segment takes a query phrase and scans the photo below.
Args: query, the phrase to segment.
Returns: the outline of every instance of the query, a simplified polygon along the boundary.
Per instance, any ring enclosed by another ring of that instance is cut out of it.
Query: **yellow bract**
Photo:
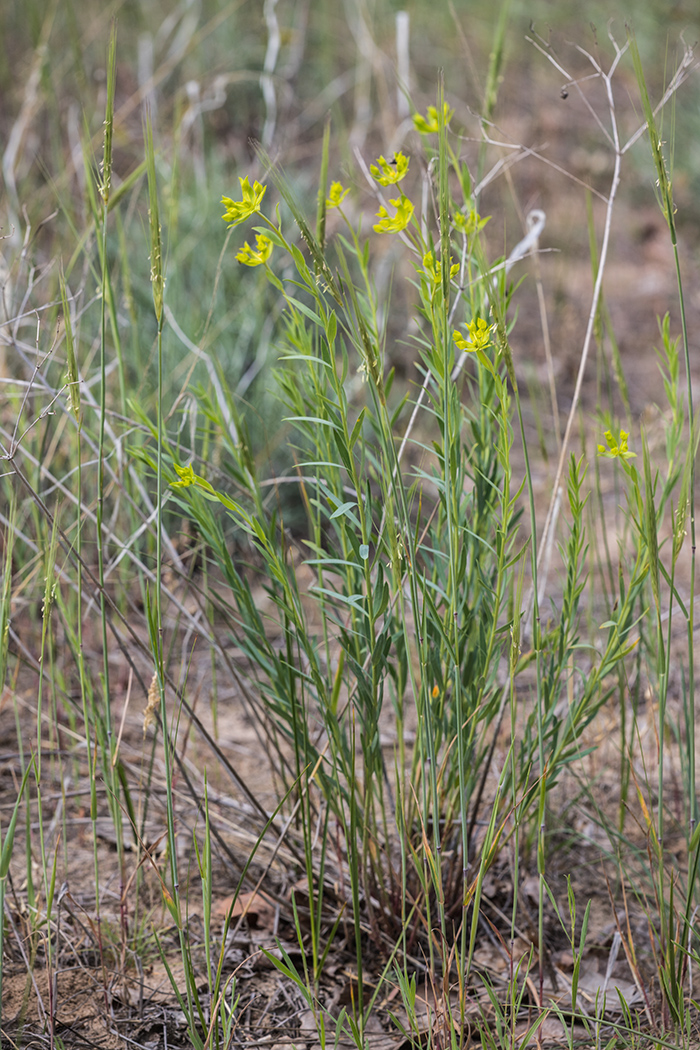
[[[402,194],[400,198],[389,201],[397,210],[394,218],[390,217],[386,208],[382,206],[376,214],[376,217],[381,220],[373,227],[376,233],[394,233],[403,231],[410,221],[414,210],[414,206],[410,200]]]
[[[227,208],[222,218],[229,223],[231,227],[238,225],[255,213],[259,212],[261,203],[267,188],[256,181],[251,188],[248,177],[244,178],[239,177],[242,197],[242,201],[236,201],[226,196],[222,196],[222,204]]]
[[[455,330],[453,334],[453,338],[458,349],[468,352],[475,352],[484,351],[491,343],[491,335],[495,328],[495,324],[490,326],[483,318],[478,318],[468,323],[467,327],[470,339],[465,339],[459,331]]]
[[[433,251],[426,254],[423,258],[423,263],[424,271],[436,285],[440,283],[442,278],[441,260],[436,260]],[[450,279],[456,276],[459,271],[459,264],[455,263],[451,263],[449,273]]]
[[[625,460],[632,458],[636,458],[636,454],[628,449],[628,443],[629,433],[621,429],[617,440],[611,430],[607,430],[604,435],[607,445],[598,444],[598,455],[607,458],[619,458]]]
[[[439,129],[439,118],[437,108],[429,105],[426,118],[419,113],[413,114],[413,122],[416,129],[419,133],[424,134],[437,133]],[[454,111],[445,101],[444,106],[444,122],[446,126],[454,115]]]
[[[330,208],[338,207],[342,202],[349,192],[349,189],[345,189],[340,182],[334,180],[331,184],[328,198],[326,200],[326,206]]]
[[[236,258],[242,264],[253,267],[266,263],[271,254],[273,246],[272,240],[261,233],[256,236],[256,242],[257,248],[254,249],[245,241],[243,248],[237,253]]]
[[[179,477],[179,481],[170,483],[172,487],[179,488],[189,487],[191,485],[196,483],[197,478],[191,465],[184,467],[174,464],[174,468]]]
[[[408,170],[409,160],[404,154],[399,152],[395,154],[393,162],[389,162],[382,156],[379,157],[376,163],[370,166],[370,171],[373,177],[380,185],[385,186],[396,184],[404,178]]]
[[[170,482],[171,488],[187,488],[193,485],[203,490],[208,493],[214,494],[214,490],[209,482],[200,476],[196,475],[191,464],[183,467],[174,462],[173,466],[180,480],[174,482]]]

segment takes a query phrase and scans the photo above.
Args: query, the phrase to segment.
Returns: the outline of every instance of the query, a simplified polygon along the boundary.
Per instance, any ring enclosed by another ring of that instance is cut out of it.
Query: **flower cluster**
[[[607,458],[618,458],[625,461],[631,458],[636,458],[636,454],[628,449],[628,443],[629,433],[621,429],[619,433],[619,438],[615,438],[611,430],[607,430],[604,434],[607,445],[598,444],[598,455]]]
[[[439,128],[439,116],[436,106],[429,106],[425,117],[418,113],[413,115],[413,122],[416,129],[420,134],[426,134],[437,133]],[[443,111],[444,117],[444,124],[447,125],[454,114],[454,110],[445,102]]]
[[[270,238],[262,234],[256,234],[256,249],[251,248],[247,241],[243,247],[236,255],[236,259],[238,262],[248,266],[253,267],[266,263],[272,253],[273,243]]]
[[[414,205],[405,195],[401,194],[401,197],[390,201],[396,210],[395,216],[391,218],[386,208],[383,205],[375,215],[380,221],[372,227],[376,233],[394,233],[403,231],[411,220],[414,210]]]
[[[337,181],[333,181],[330,188],[329,195],[325,203],[328,208],[338,208],[349,192],[349,189],[344,188],[341,183]]]
[[[237,201],[223,195],[222,200],[226,210],[222,218],[230,224],[229,228],[235,227],[253,215],[260,213],[262,200],[268,188],[255,181],[252,188],[248,177],[238,177],[241,189],[241,200]],[[260,232],[256,237],[256,243],[254,248],[246,241],[236,255],[237,262],[252,267],[266,264],[272,254],[273,240]],[[191,468],[185,468],[185,474],[181,473],[181,468],[177,468],[181,481],[173,484],[182,488],[195,482],[187,471],[191,472]]]
[[[393,161],[389,162],[382,156],[379,157],[376,163],[370,166],[370,171],[373,177],[380,185],[385,186],[393,185],[401,181],[406,175],[408,170],[409,160],[403,153],[399,152],[394,155]]]
[[[466,352],[483,352],[492,344],[491,336],[497,326],[494,324],[490,325],[482,318],[476,318],[467,324],[467,328],[469,333],[469,338],[465,339],[459,331],[455,330],[453,334],[453,338],[457,348]]]
[[[242,197],[242,201],[237,201],[225,196],[221,198],[226,210],[222,218],[229,223],[231,228],[244,221],[252,215],[260,212],[261,203],[266,191],[266,187],[255,181],[253,187],[250,186],[248,176],[244,178],[239,177]]]
[[[191,464],[183,467],[174,462],[173,466],[179,478],[179,481],[170,482],[171,488],[187,488],[193,485],[204,490],[206,492],[215,493],[210,483],[200,476],[196,475]]]
[[[441,260],[435,258],[434,252],[430,251],[423,258],[423,263],[424,271],[431,280],[436,285],[440,284],[442,279],[442,267]],[[456,276],[459,271],[459,264],[452,263],[450,258],[451,263],[449,272],[450,280]]]

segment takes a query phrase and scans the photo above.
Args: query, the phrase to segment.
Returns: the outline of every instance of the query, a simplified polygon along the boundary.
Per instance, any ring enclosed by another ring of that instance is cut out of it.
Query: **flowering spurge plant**
[[[412,218],[414,211],[414,204],[402,193],[399,198],[391,199],[390,203],[396,210],[393,217],[385,206],[381,206],[376,216],[380,221],[372,227],[376,233],[398,233],[405,230]]]
[[[349,188],[344,188],[340,182],[334,181],[331,185],[330,191],[325,203],[328,208],[336,208],[340,206],[349,193]]]
[[[439,116],[437,107],[430,105],[427,109],[427,114],[424,116],[418,113],[414,114],[413,119],[414,126],[421,135],[437,134],[439,130]],[[444,124],[448,126],[454,114],[454,110],[445,102],[443,106]]]
[[[255,239],[238,241],[236,259],[262,268],[284,304],[275,387],[282,429],[273,475],[275,491],[296,491],[306,522],[287,529],[288,504],[277,505],[243,421],[236,418],[237,444],[227,443],[229,487],[193,461],[183,466],[170,449],[170,500],[193,518],[228,588],[221,604],[245,666],[258,730],[266,742],[283,809],[293,815],[294,845],[306,887],[298,934],[307,969],[300,975],[289,955],[270,959],[288,976],[295,973],[322,1022],[318,991],[323,963],[341,920],[356,954],[353,1023],[361,1034],[372,998],[366,980],[368,937],[406,979],[404,1003],[410,1006],[409,958],[418,951],[455,996],[454,1023],[471,993],[484,876],[506,845],[516,858],[529,842],[543,886],[548,867],[547,821],[552,789],[580,757],[584,730],[611,693],[636,645],[635,629],[657,557],[651,539],[659,492],[635,471],[627,431],[609,428],[597,466],[612,458],[630,470],[630,527],[639,557],[609,600],[610,614],[590,643],[578,610],[589,573],[586,529],[587,473],[585,459],[571,459],[566,486],[568,525],[561,533],[561,587],[547,612],[539,606],[536,509],[516,369],[509,343],[509,289],[481,239],[488,217],[478,214],[467,169],[448,144],[450,112],[441,103],[417,130],[438,140],[433,149],[438,216],[418,216],[410,195],[408,157],[378,158],[371,171],[378,186],[402,184],[372,220],[349,206],[350,189],[329,175],[328,148],[323,153],[315,228],[276,169],[269,173],[300,234],[298,239],[266,215],[269,187],[242,177],[238,198],[224,198],[226,222],[236,226],[250,218]],[[389,336],[398,324],[385,294],[376,292],[373,257],[380,238],[394,236],[410,262],[407,300],[414,303],[409,335]],[[397,389],[391,362],[413,345],[422,386]],[[236,557],[220,520],[223,513],[235,531]],[[207,418],[219,418],[208,401]]]
[[[273,244],[271,239],[263,234],[256,234],[256,248],[252,249],[246,241],[243,247],[236,255],[237,262],[253,267],[266,263],[269,259],[272,252]]]
[[[247,176],[239,178],[242,198],[239,202],[225,196],[221,198],[226,210],[222,217],[232,228],[249,219],[253,214],[260,213],[260,207],[267,188],[255,181],[252,189]]]
[[[241,201],[225,196],[221,198],[226,210],[222,218],[229,223],[229,228],[234,228],[254,215],[259,215],[266,221],[261,211],[261,205],[267,189],[256,180],[251,188],[248,176],[239,178],[241,190]],[[252,267],[268,263],[273,247],[273,241],[266,233],[260,232],[256,234],[256,245],[253,249],[247,241],[236,255],[237,262]]]
[[[697,801],[695,457],[699,440],[679,266],[679,307],[660,324],[661,401],[638,417],[640,380],[629,391],[602,294],[613,207],[624,155],[642,127],[624,144],[614,109],[613,70],[639,54],[610,35],[590,58],[597,87],[580,77],[580,48],[569,85],[611,104],[593,131],[612,164],[590,223],[595,277],[576,385],[562,372],[561,404],[571,405],[565,429],[535,395],[541,350],[509,304],[508,270],[488,250],[514,233],[485,226],[502,167],[487,170],[491,156],[541,163],[532,152],[509,151],[493,118],[501,49],[495,42],[478,117],[464,133],[442,96],[409,136],[405,167],[389,148],[348,192],[325,150],[311,217],[268,167],[226,186],[227,256],[202,236],[192,265],[192,233],[201,228],[187,165],[168,177],[167,208],[158,208],[158,183],[178,157],[144,119],[148,198],[139,190],[141,165],[117,181],[111,145],[138,128],[115,117],[116,36],[105,69],[104,150],[99,166],[86,149],[85,196],[37,236],[3,241],[3,310],[18,323],[37,307],[36,364],[29,383],[3,381],[0,645],[3,727],[13,706],[17,728],[0,836],[0,965],[23,962],[40,1002],[13,1016],[4,999],[2,1032],[15,1046],[33,1036],[61,1046],[60,972],[77,941],[102,963],[95,974],[110,1031],[131,1016],[130,978],[158,945],[178,1005],[176,1042],[207,1050],[304,1040],[315,1023],[319,1047],[374,1047],[373,1007],[401,1046],[501,1050],[538,1044],[696,1046],[700,830]],[[250,1010],[250,967],[231,964],[262,894],[275,902],[275,928],[260,930],[288,1010]],[[678,262],[677,208],[655,104],[639,85],[674,262]],[[616,933],[604,980],[585,941],[596,912],[583,906],[597,875]],[[272,775],[247,777],[229,733],[231,715],[254,730]],[[36,193],[36,167],[18,155],[13,169],[29,232],[46,213],[46,193]],[[77,813],[93,846],[92,873],[67,848],[65,832]],[[403,230],[375,233],[372,226],[394,218],[403,195],[414,207]],[[235,895],[221,924],[213,898],[223,878]],[[595,427],[575,406],[582,389],[589,405],[599,388]],[[652,341],[635,325],[635,373]],[[532,252],[543,227],[529,215],[524,240]],[[116,852],[110,860],[100,842],[109,813]],[[55,891],[74,859],[73,895]],[[66,158],[61,136],[53,135],[59,177]],[[521,405],[518,384],[527,373],[534,393]],[[75,914],[75,874],[83,871],[80,911]],[[668,92],[695,61],[689,51]],[[26,358],[26,339],[2,348]],[[278,360],[278,380],[264,366],[270,352]]]
[[[618,438],[614,437],[612,430],[607,430],[604,435],[607,444],[598,444],[598,454],[603,457],[608,458],[618,458],[625,461],[636,456],[636,453],[629,450],[628,445],[629,433],[621,429]]]
[[[408,171],[409,160],[403,153],[399,152],[394,157],[393,161],[389,162],[381,155],[375,164],[370,165],[370,171],[372,175],[379,184],[383,186],[387,186],[395,184],[401,181],[406,175]]]
[[[482,365],[493,373],[493,362],[486,353],[493,346],[492,337],[496,329],[496,324],[489,325],[483,318],[478,317],[467,324],[468,338],[464,337],[459,331],[455,330],[453,334],[454,343],[458,349],[466,352],[475,353]]]
[[[322,196],[326,209],[338,208],[347,228],[338,266],[344,292],[341,303],[329,302],[323,282],[309,270],[300,251],[275,227],[275,239],[294,261],[299,281],[281,289],[287,301],[286,350],[280,362],[294,362],[294,371],[281,367],[278,380],[299,445],[297,456],[307,462],[314,495],[310,511],[308,544],[317,581],[313,589],[328,624],[337,619],[334,637],[357,674],[378,645],[392,644],[385,669],[376,679],[356,678],[351,688],[368,734],[387,689],[402,712],[408,690],[419,713],[438,696],[439,719],[417,750],[436,759],[450,740],[459,740],[437,794],[420,775],[426,805],[438,822],[442,793],[475,788],[473,761],[489,736],[486,713],[503,698],[495,686],[493,657],[501,645],[500,626],[507,585],[505,565],[515,537],[516,504],[510,489],[511,397],[500,371],[495,320],[488,320],[476,292],[455,304],[467,310],[466,334],[445,327],[449,301],[444,296],[442,250],[423,244],[412,201],[404,193],[380,208],[373,229],[378,234],[406,233],[409,250],[415,251],[425,300],[422,359],[433,377],[429,384],[431,410],[438,426],[437,458],[432,469],[441,494],[429,526],[433,554],[418,546],[409,508],[409,482],[397,457],[382,357],[378,304],[371,297],[370,250],[341,212],[348,190],[334,180]],[[473,353],[479,367],[473,382],[474,410],[462,405],[450,377],[459,352]],[[351,346],[357,349],[369,399],[358,411],[348,399],[345,383]],[[456,633],[440,639],[430,622],[417,650],[413,625],[425,616],[429,605],[441,616],[455,610]],[[313,669],[317,665],[291,584],[281,583],[288,617]],[[409,159],[398,153],[393,164],[382,157],[370,169],[378,183],[389,186],[405,178]],[[454,224],[457,235],[477,236],[485,223],[467,201],[449,203],[449,214],[468,217]],[[243,201],[230,203],[225,217],[239,219],[245,208],[271,225],[259,209],[265,189],[256,183],[251,192],[241,179]],[[492,544],[496,557],[489,571],[484,560],[462,562],[467,545],[481,542],[497,526],[501,540]],[[320,670],[311,672],[315,699],[322,713],[337,709]],[[379,754],[369,735],[363,751],[364,781],[372,785]],[[448,258],[448,290],[459,275],[464,242],[456,241]],[[415,656],[431,669],[424,677],[404,679],[403,662]],[[488,623],[486,649],[470,647],[479,607],[484,612],[478,630]],[[349,740],[333,731],[339,749],[334,769],[347,769]],[[319,248],[304,219],[295,214],[317,269]],[[379,796],[368,810],[373,835],[382,840]],[[368,456],[383,469],[371,469],[380,490],[373,495],[364,476]],[[471,744],[456,732],[462,718],[476,717]],[[465,416],[478,440],[466,447],[460,437]],[[453,656],[465,646],[471,671],[459,670]],[[348,816],[341,796],[329,794],[326,802]],[[438,592],[427,595],[420,580],[426,570]],[[261,542],[265,558],[273,558],[273,537]],[[469,539],[459,522],[472,519],[475,527]],[[488,598],[479,580],[493,572]],[[276,561],[275,579],[286,579],[289,573]],[[471,254],[465,264],[478,273],[480,261]],[[521,780],[510,771],[506,778],[513,791]],[[309,736],[303,748],[320,757]],[[329,667],[338,663],[328,642]],[[401,793],[410,812],[415,803]],[[446,564],[435,552],[448,551]],[[250,533],[249,522],[239,522]]]

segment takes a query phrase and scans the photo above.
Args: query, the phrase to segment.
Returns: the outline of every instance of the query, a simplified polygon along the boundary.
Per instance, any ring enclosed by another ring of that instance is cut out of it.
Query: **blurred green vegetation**
[[[447,98],[455,108],[455,124],[465,128],[464,154],[475,163],[490,51],[502,5],[461,0],[442,3],[350,0],[334,5],[315,0],[152,3],[57,0],[49,2],[5,3],[0,14],[0,129],[4,177],[0,223],[7,238],[0,248],[11,279],[5,293],[5,317],[42,307],[42,346],[48,348],[58,315],[58,279],[58,262],[63,266],[71,293],[87,303],[94,291],[96,250],[93,221],[87,202],[84,158],[98,172],[104,111],[106,45],[111,19],[118,19],[118,55],[113,188],[123,195],[113,210],[108,245],[120,345],[121,404],[116,396],[111,408],[129,416],[124,390],[147,411],[155,378],[144,175],[127,182],[143,161],[143,107],[150,107],[154,125],[166,252],[167,302],[177,325],[166,325],[167,397],[174,405],[199,383],[210,384],[212,368],[192,361],[191,345],[210,355],[246,413],[260,452],[285,445],[279,421],[270,418],[266,395],[277,302],[264,278],[222,255],[226,238],[219,199],[237,188],[237,175],[261,173],[252,143],[263,139],[305,205],[312,205],[324,121],[331,115],[336,151],[330,167],[354,187],[361,207],[372,203],[351,151],[358,144],[367,160],[411,141],[396,79],[396,12],[406,10],[410,19],[410,111],[434,101],[438,70],[444,71]],[[627,17],[632,16],[652,96],[659,98],[676,65],[682,35],[692,41],[700,27],[698,12],[691,3],[571,3],[513,0],[508,9],[494,117],[493,137],[539,145],[553,137],[552,158],[564,165],[573,143],[595,159],[602,138],[592,121],[579,125],[573,101],[559,98],[564,78],[525,37],[547,44],[574,76],[588,75],[590,67],[574,46],[580,44],[607,63],[613,53],[607,26],[622,45]],[[675,186],[682,209],[680,226],[696,215],[698,112],[686,90],[674,105]],[[512,215],[511,189],[500,182],[488,191],[487,211]],[[521,199],[537,203],[542,169],[523,166]],[[644,145],[631,152],[645,193],[654,178]],[[95,338],[98,310],[83,312],[81,338],[85,347]],[[632,99],[636,97],[631,67],[619,71]],[[260,74],[269,69],[274,112]],[[632,101],[626,123],[632,128],[641,116]],[[10,373],[20,367],[9,347],[4,356]],[[376,277],[388,287],[392,259]],[[625,192],[633,194],[640,181],[631,179]]]

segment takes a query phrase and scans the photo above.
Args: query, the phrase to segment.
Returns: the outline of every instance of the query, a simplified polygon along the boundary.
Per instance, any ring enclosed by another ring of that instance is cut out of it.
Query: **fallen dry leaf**
[[[231,895],[218,901],[213,905],[212,912],[215,917],[221,920],[225,919],[234,904],[231,915],[231,923],[236,923],[243,916],[250,929],[265,929],[274,930],[275,909],[261,893],[248,892],[240,894],[234,903],[234,896]]]

